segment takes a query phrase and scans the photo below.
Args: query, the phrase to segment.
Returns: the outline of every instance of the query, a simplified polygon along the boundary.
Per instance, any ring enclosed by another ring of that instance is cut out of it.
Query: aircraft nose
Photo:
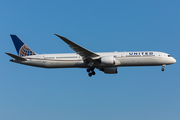
[[[176,59],[174,57],[173,59],[173,63],[176,63]]]
[[[172,57],[171,58],[167,60],[168,65],[169,64],[173,64],[176,63],[176,59]]]

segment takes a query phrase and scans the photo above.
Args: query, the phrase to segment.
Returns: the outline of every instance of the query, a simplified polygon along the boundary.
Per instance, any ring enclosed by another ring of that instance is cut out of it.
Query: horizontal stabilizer
[[[15,55],[10,53],[5,53],[10,56],[12,56],[10,57],[17,59],[15,60],[20,60],[25,61],[26,59]]]

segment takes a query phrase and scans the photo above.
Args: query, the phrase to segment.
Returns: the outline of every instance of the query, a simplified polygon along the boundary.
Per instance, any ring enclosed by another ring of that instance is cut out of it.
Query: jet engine
[[[117,60],[116,60],[114,56],[104,56],[99,59],[100,61],[100,63],[110,65],[120,65],[120,62]]]
[[[107,74],[114,74],[118,73],[118,67],[109,67],[107,68],[101,68],[100,70]]]
[[[103,64],[114,65],[115,64],[115,60],[114,56],[104,56],[100,58],[100,62]]]

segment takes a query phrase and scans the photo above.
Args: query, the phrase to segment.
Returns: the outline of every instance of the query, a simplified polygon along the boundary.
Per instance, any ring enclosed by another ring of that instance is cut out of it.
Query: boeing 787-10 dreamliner
[[[14,62],[31,66],[46,68],[86,68],[87,71],[89,76],[95,75],[95,73],[94,69],[96,68],[102,71],[107,74],[116,74],[118,71],[118,67],[133,66],[162,66],[162,71],[164,71],[164,67],[171,64],[176,63],[176,60],[170,55],[166,53],[162,52],[149,51],[129,52],[112,52],[96,53],[89,50],[73,42],[62,36],[55,34],[57,37],[61,38],[64,42],[68,44],[70,48],[74,50],[77,53],[51,54],[38,54],[34,52],[22,41],[15,35],[10,35],[12,39],[18,54],[18,56],[10,53],[5,53],[15,59],[9,60],[13,62]]]

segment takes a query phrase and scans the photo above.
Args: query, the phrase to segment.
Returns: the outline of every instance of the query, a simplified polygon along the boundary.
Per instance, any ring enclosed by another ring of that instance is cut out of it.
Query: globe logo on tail
[[[21,57],[25,56],[36,55],[25,43],[20,49],[19,52],[19,56]]]

